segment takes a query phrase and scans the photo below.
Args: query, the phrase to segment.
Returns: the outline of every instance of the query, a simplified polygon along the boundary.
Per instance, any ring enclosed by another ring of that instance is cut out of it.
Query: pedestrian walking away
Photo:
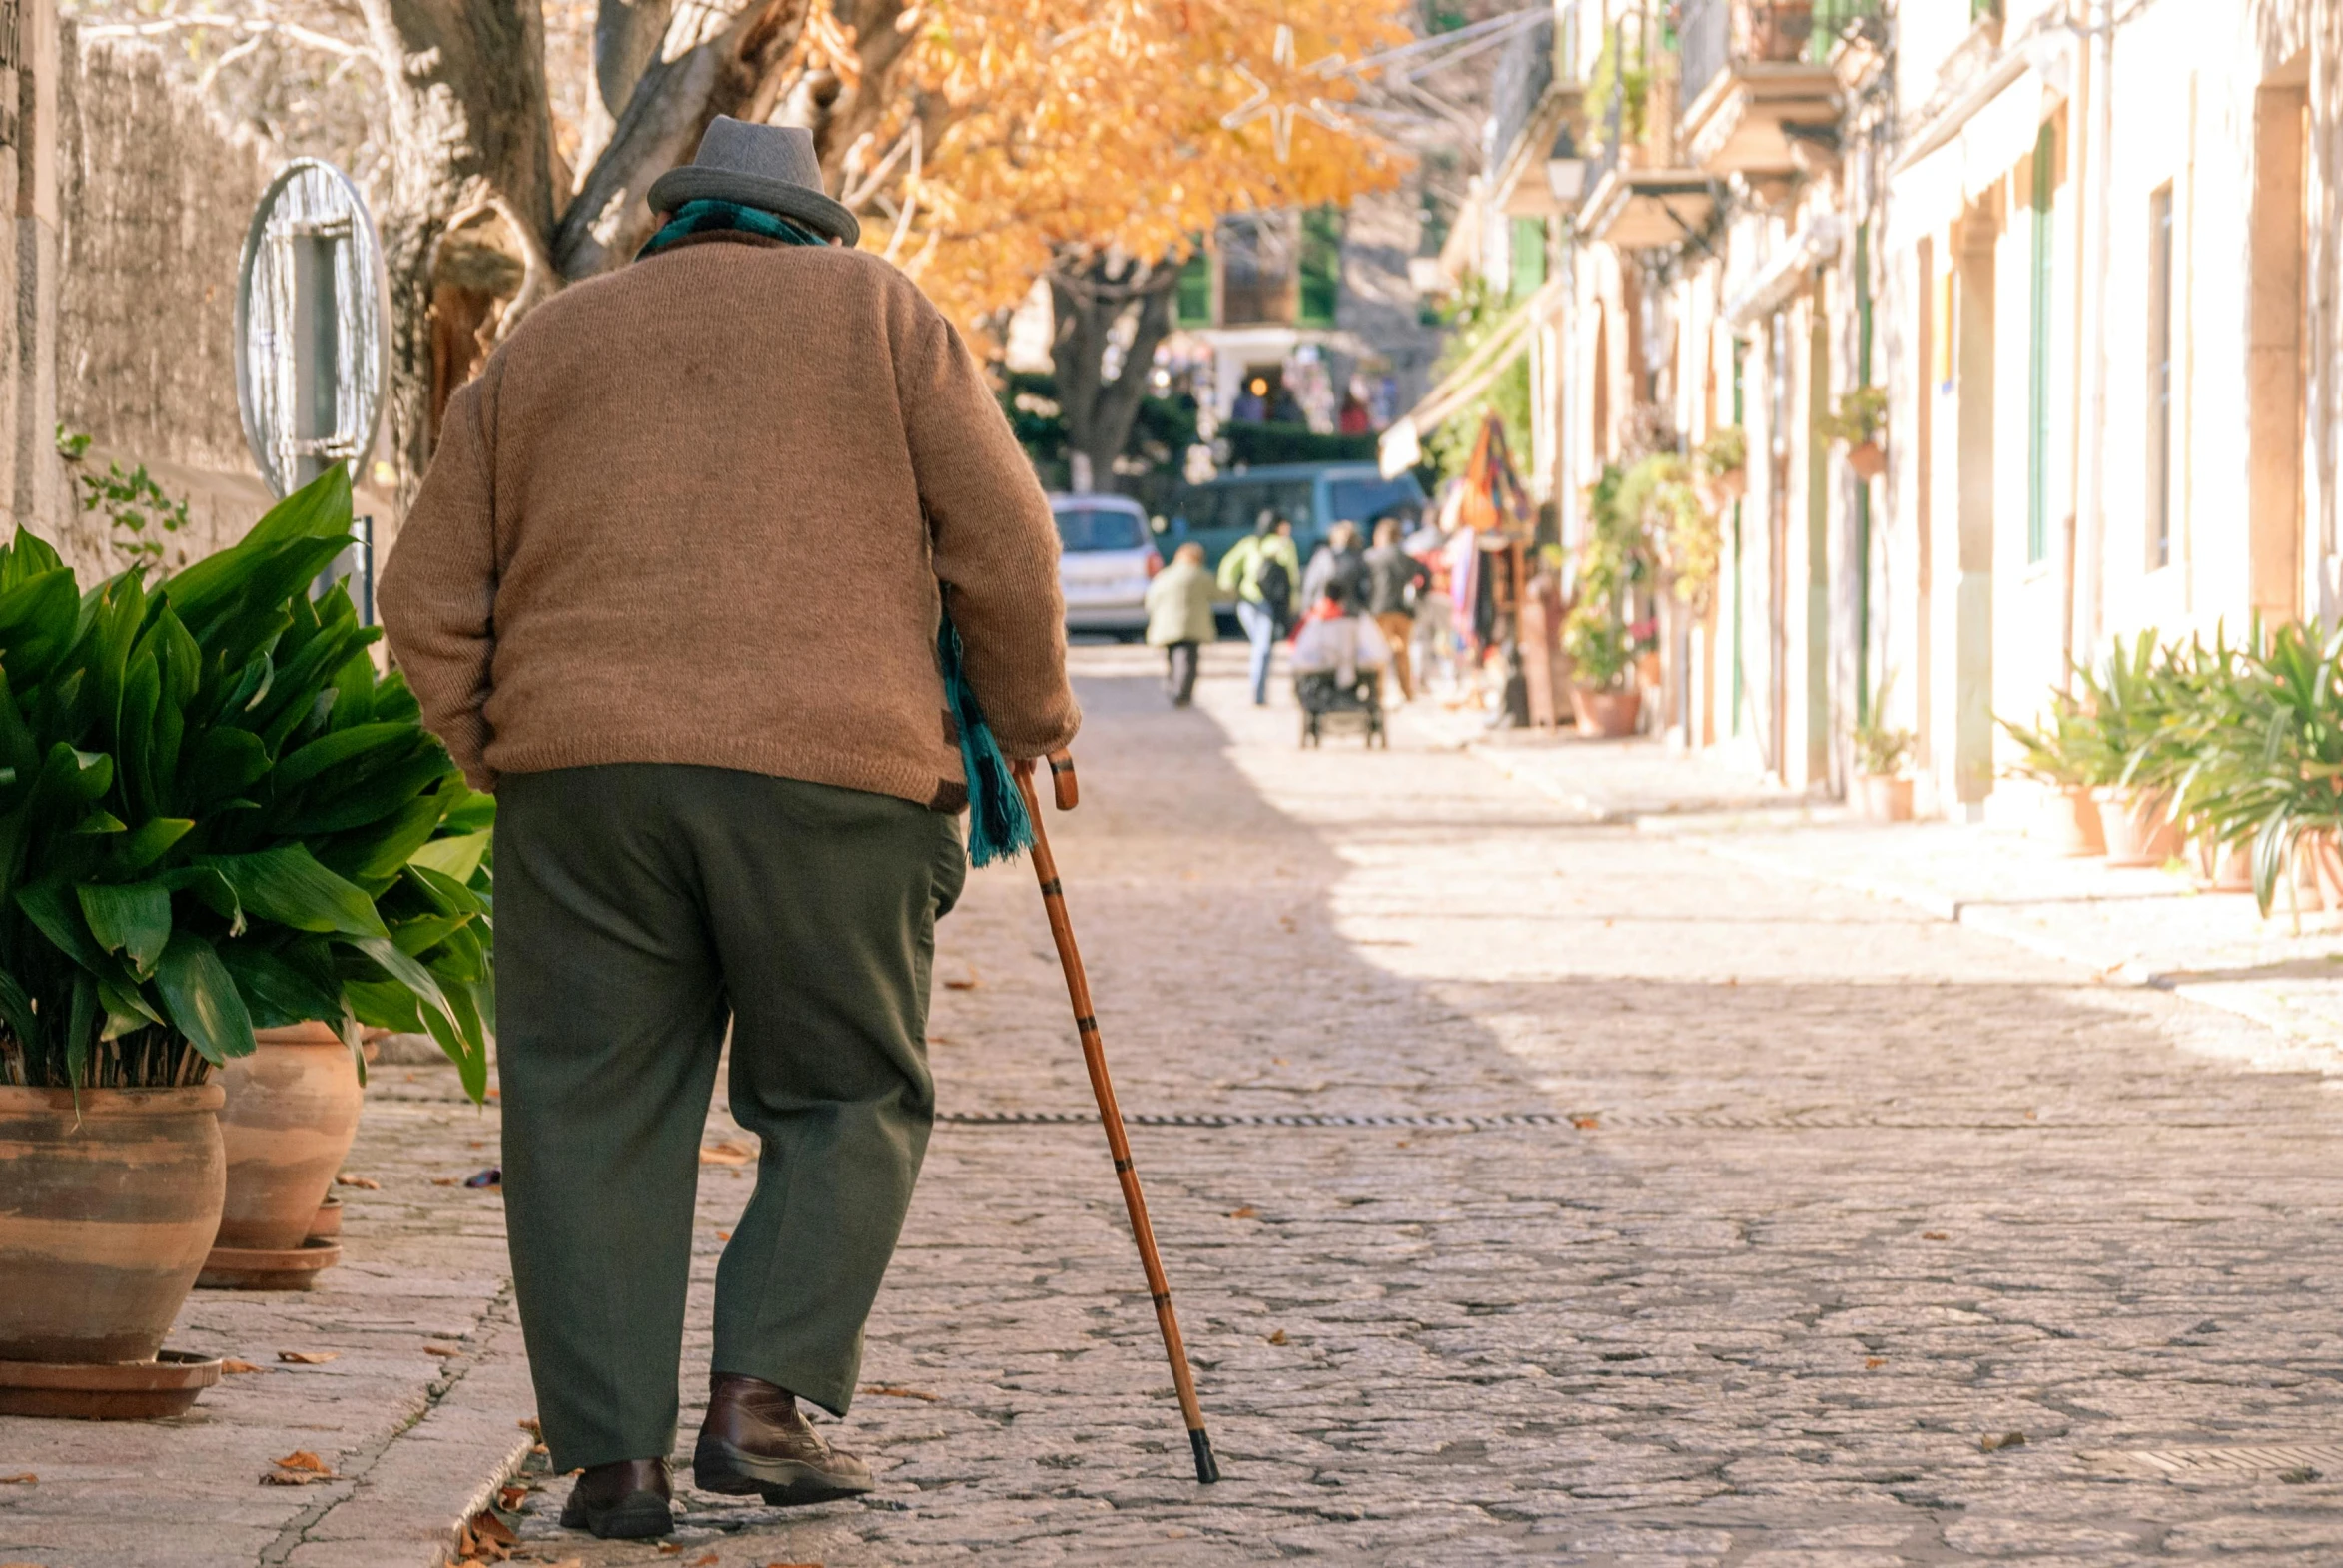
[[[1204,547],[1192,541],[1178,546],[1172,563],[1151,580],[1144,599],[1148,615],[1147,642],[1167,650],[1166,691],[1175,706],[1190,705],[1196,679],[1200,645],[1217,638],[1213,609],[1214,578],[1206,571]]]
[[[1368,611],[1388,644],[1393,680],[1403,701],[1413,700],[1414,690],[1409,655],[1416,604],[1429,588],[1432,576],[1424,564],[1405,552],[1400,543],[1401,523],[1396,516],[1384,516],[1375,523],[1373,547],[1364,556]]]
[[[958,813],[1015,759],[1040,758],[1075,735],[1051,509],[973,356],[916,285],[855,242],[856,219],[826,195],[809,133],[717,118],[691,164],[659,177],[648,196],[665,223],[633,263],[539,305],[448,404],[434,458],[384,574],[380,597],[390,640],[426,716],[475,787],[497,793],[499,1047],[505,1202],[517,1303],[552,1468],[581,1471],[561,1521],[606,1537],[666,1532],[699,1144],[728,1028],[731,1114],[763,1140],[756,1186],[717,1267],[710,1404],[692,1456],[699,1488],[796,1505],[867,1492],[869,1469],[809,1425],[799,1400],[845,1416],[856,1386],[865,1320],[895,1246],[933,1122],[925,1033],[934,932],[966,876]],[[822,596],[725,595],[727,583],[823,580]]]
[[[1305,608],[1313,608],[1321,602],[1329,586],[1339,582],[1344,598],[1355,601],[1365,597],[1365,561],[1358,528],[1349,521],[1336,521],[1329,530],[1325,541],[1310,559],[1301,577],[1300,602]]]
[[[1230,547],[1223,556],[1215,578],[1220,591],[1235,594],[1238,619],[1250,645],[1249,676],[1253,705],[1265,705],[1268,675],[1275,643],[1298,612],[1301,570],[1289,520],[1266,508],[1259,515],[1254,532]]]

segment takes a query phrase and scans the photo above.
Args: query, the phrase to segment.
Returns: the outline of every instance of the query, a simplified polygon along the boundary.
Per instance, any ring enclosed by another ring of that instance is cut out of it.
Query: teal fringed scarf
[[[638,261],[663,251],[690,235],[727,231],[748,233],[794,245],[820,246],[826,244],[822,237],[794,222],[773,213],[735,203],[704,198],[683,204],[637,253]]]
[[[964,649],[947,607],[940,617],[938,655],[948,710],[955,720],[966,779],[970,811],[967,849],[971,863],[978,867],[1021,853],[1036,841],[1032,823],[1007,762],[967,680]],[[732,230],[796,245],[824,245],[822,237],[785,218],[752,207],[716,200],[686,202],[643,246],[636,260],[653,256],[692,235]]]
[[[938,650],[947,707],[956,721],[970,807],[967,850],[972,865],[979,867],[1026,850],[1035,842],[1034,827],[1008,764],[965,676],[963,644],[946,608],[939,621]]]

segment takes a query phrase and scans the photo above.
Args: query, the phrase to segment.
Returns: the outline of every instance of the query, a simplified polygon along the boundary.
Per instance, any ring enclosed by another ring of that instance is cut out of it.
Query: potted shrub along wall
[[[12,1264],[0,1301],[0,1412],[146,1415],[184,1406],[218,1369],[157,1352],[215,1237],[227,1193],[218,1070],[256,1050],[255,1030],[328,1023],[350,1052],[361,1024],[429,1032],[455,1060],[474,1100],[483,1096],[492,988],[484,901],[468,879],[434,867],[434,840],[466,837],[484,817],[398,678],[377,679],[365,629],[339,589],[313,605],[308,585],[348,543],[349,482],[338,469],[270,511],[238,545],[155,584],[136,568],[84,592],[51,548],[23,531],[0,555],[0,1136],[11,1145],[11,1203],[0,1209],[0,1251]]]
[[[1902,773],[1916,740],[1912,731],[1888,727],[1884,720],[1890,681],[1884,679],[1872,698],[1865,720],[1855,727],[1852,737],[1859,774],[1859,791],[1864,815],[1874,820],[1894,822],[1912,821],[1914,813],[1914,782]]]
[[[1846,461],[1859,478],[1867,481],[1880,476],[1886,469],[1886,456],[1878,438],[1886,422],[1888,402],[1886,389],[1868,386],[1849,391],[1840,397],[1834,412],[1816,421],[1825,437],[1847,444]]]
[[[2089,779],[2092,765],[2084,760],[2094,744],[2082,719],[2069,708],[2055,707],[2041,728],[2030,728],[2002,721],[2002,727],[2019,749],[2021,761],[2008,771],[2045,787],[2038,833],[2060,855],[2075,857],[2103,854],[2105,849],[2101,819]]]

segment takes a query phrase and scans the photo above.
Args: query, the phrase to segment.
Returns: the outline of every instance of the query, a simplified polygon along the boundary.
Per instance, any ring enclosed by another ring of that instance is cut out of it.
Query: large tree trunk
[[[447,361],[450,342],[434,343],[434,269],[450,222],[493,212],[503,220],[526,263],[540,257],[554,209],[551,124],[545,84],[542,18],[538,0],[361,0],[375,50],[385,71],[395,149],[383,225],[391,300],[392,356],[389,414],[392,455],[403,499],[427,463],[433,434],[434,361]]]
[[[1172,329],[1178,270],[1170,264],[1089,262],[1058,267],[1049,276],[1056,323],[1052,349],[1057,392],[1078,488],[1110,488],[1114,460],[1124,452],[1152,375],[1154,353]],[[1118,326],[1128,315],[1133,317],[1130,339],[1115,377],[1105,375],[1105,358]]]
[[[646,205],[648,189],[661,173],[690,159],[708,122],[721,113],[752,121],[801,125],[813,131],[832,195],[840,195],[845,158],[855,142],[884,123],[894,95],[893,73],[913,39],[896,25],[903,11],[901,0],[848,0],[833,7],[840,22],[853,30],[855,60],[850,83],[825,61],[810,62],[799,48],[810,8],[807,0],[717,0],[713,4],[689,0],[676,10],[657,54],[640,72],[614,130],[550,242],[555,264],[564,280],[591,276],[629,258],[652,231],[654,216]]]

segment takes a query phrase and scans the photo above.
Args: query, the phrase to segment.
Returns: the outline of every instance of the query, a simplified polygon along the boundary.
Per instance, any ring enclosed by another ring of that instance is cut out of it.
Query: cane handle
[[[1051,771],[1056,807],[1062,811],[1072,811],[1079,803],[1079,787],[1074,761],[1069,751],[1061,749],[1049,753],[1047,760]]]

